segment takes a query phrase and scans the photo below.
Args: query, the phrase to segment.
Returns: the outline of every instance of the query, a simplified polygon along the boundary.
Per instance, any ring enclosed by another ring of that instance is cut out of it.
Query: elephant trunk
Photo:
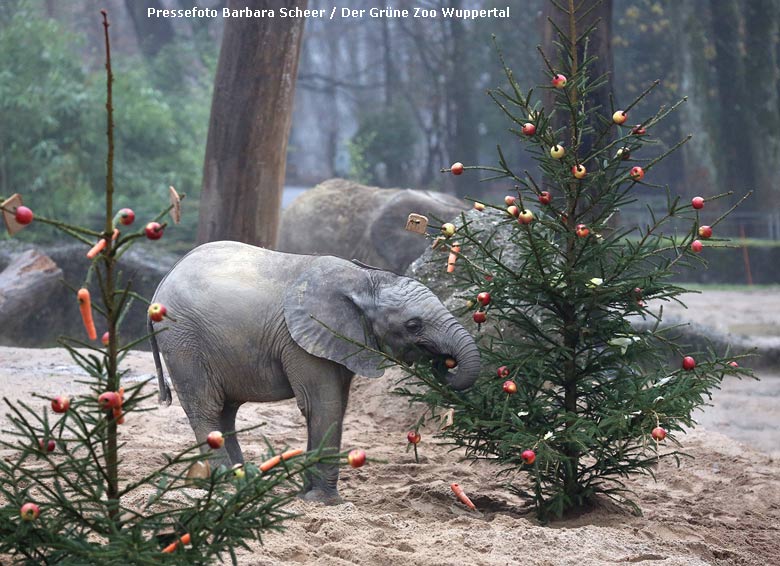
[[[442,353],[452,356],[456,362],[456,367],[449,370],[443,377],[454,390],[463,390],[472,386],[480,374],[480,356],[478,348],[472,336],[454,319],[450,331],[446,334],[447,338],[438,345]]]

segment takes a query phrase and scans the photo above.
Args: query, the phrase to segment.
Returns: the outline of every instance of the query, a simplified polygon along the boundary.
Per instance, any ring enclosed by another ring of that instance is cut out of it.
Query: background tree
[[[299,53],[304,22],[303,18],[238,18],[226,20],[216,77],[204,167],[198,235],[198,243],[224,239],[271,247],[275,244],[286,164],[286,149],[290,127]],[[306,8],[306,1],[234,0],[227,6],[231,9]]]

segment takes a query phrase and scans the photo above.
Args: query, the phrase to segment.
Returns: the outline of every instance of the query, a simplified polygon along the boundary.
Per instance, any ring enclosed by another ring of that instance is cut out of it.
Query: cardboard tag
[[[407,223],[405,229],[412,232],[421,234],[425,234],[428,224],[428,218],[422,215],[416,213],[412,213],[408,215]]]
[[[169,186],[170,203],[173,207],[170,212],[170,215],[175,225],[176,224],[180,224],[181,218],[181,199],[179,195],[173,186]]]
[[[26,226],[17,222],[15,218],[15,209],[23,204],[21,196],[18,194],[14,194],[6,200],[0,205],[3,209],[2,213],[4,222],[9,235],[13,236]]]
[[[444,430],[452,426],[454,422],[455,409],[451,408],[444,412],[440,421],[440,430]]]

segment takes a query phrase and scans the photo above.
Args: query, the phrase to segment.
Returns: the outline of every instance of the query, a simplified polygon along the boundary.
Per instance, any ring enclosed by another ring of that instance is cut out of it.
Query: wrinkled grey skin
[[[198,442],[204,442],[210,430],[235,431],[236,412],[242,403],[274,401],[295,397],[308,423],[308,449],[318,448],[330,426],[334,426],[325,446],[339,451],[343,419],[353,373],[375,378],[383,374],[384,358],[341,338],[347,337],[410,363],[424,358],[433,359],[435,367],[455,390],[471,387],[479,372],[479,354],[473,339],[427,288],[415,280],[329,256],[317,257],[279,253],[244,244],[224,241],[201,245],[179,261],[160,284],[152,301],[164,304],[172,318],[153,325],[154,330],[165,328],[152,342],[158,373],[161,403],[171,403],[171,393],[163,378],[158,347]],[[327,503],[340,501],[337,490],[338,466],[322,464],[318,472],[308,479],[303,498]],[[230,436],[216,455],[219,463],[232,464],[244,461],[236,436]],[[454,371],[445,370],[445,357],[453,357],[458,364]]]
[[[406,189],[382,189],[340,179],[331,179],[302,194],[283,212],[280,225],[277,249],[284,252],[306,254],[333,255],[347,259],[353,259],[400,274],[427,248],[429,242],[420,235],[405,230],[408,215],[413,212],[428,216],[433,224],[437,218],[444,222],[450,221],[468,207],[466,202],[447,194]]]

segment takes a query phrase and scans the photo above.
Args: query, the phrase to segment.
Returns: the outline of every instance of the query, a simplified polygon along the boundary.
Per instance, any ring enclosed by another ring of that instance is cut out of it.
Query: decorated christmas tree
[[[133,300],[148,301],[133,291],[132,282],[120,272],[121,258],[130,246],[144,239],[160,240],[166,227],[163,217],[170,213],[176,223],[180,212],[178,194],[171,188],[172,205],[140,229],[134,228],[135,214],[128,208],[114,213],[114,133],[112,98],[112,73],[107,16],[104,11],[107,84],[107,161],[104,226],[96,230],[38,216],[16,194],[2,202],[2,212],[11,233],[35,222],[51,225],[82,243],[91,265],[80,285],[72,287],[74,306],[78,304],[87,338],[62,337],[61,342],[84,372],[85,394],[72,398],[54,392],[23,402],[5,401],[10,410],[0,445],[0,554],[25,564],[123,565],[130,564],[209,564],[228,557],[237,564],[236,550],[270,530],[278,530],[291,515],[285,506],[302,486],[304,473],[312,473],[315,464],[339,456],[291,450],[276,454],[269,444],[267,460],[259,465],[209,469],[209,450],[223,446],[223,433],[214,430],[203,446],[170,447],[163,466],[150,465],[139,474],[123,472],[122,425],[149,410],[142,402],[152,395],[140,382],[123,387],[122,361],[128,352],[150,336],[130,341],[123,339],[122,324]],[[156,322],[167,316],[175,325],[175,313],[167,312],[164,305],[151,304],[147,314]]]
[[[546,109],[532,91],[524,91],[504,63],[509,88],[489,93],[511,123],[511,130],[539,164],[539,171],[514,171],[499,146],[497,167],[455,164],[445,172],[464,176],[486,170],[490,182],[506,181],[509,194],[500,206],[474,202],[475,211],[463,215],[460,222],[443,224],[438,244],[449,252],[446,284],[456,288],[454,299],[477,325],[484,373],[472,390],[456,393],[436,379],[434,369],[412,368],[399,392],[430,407],[426,418],[444,421],[441,436],[455,447],[463,447],[467,459],[489,459],[507,478],[509,489],[530,500],[542,520],[560,517],[569,510],[586,508],[605,496],[635,508],[623,479],[635,473],[659,473],[661,460],[681,458],[678,433],[693,425],[692,411],[704,404],[725,375],[749,375],[728,352],[689,351],[677,327],[661,324],[663,311],[648,306],[679,299],[686,289],[670,281],[680,266],[705,264],[706,250],[728,212],[714,219],[707,211],[713,201],[731,195],[727,193],[705,199],[652,183],[657,165],[689,138],[664,151],[654,144],[653,132],[678,105],[641,116],[637,106],[658,83],[653,84],[625,108],[592,107],[588,94],[608,78],[590,76],[587,54],[588,30],[577,29],[578,14],[568,11],[569,27],[557,29],[559,53],[553,58],[540,50],[555,103]],[[640,198],[640,187],[666,193],[666,208],[648,210],[653,221],[641,226],[624,225],[616,212]],[[444,272],[444,257],[435,260]],[[686,231],[673,230],[683,222]]]

